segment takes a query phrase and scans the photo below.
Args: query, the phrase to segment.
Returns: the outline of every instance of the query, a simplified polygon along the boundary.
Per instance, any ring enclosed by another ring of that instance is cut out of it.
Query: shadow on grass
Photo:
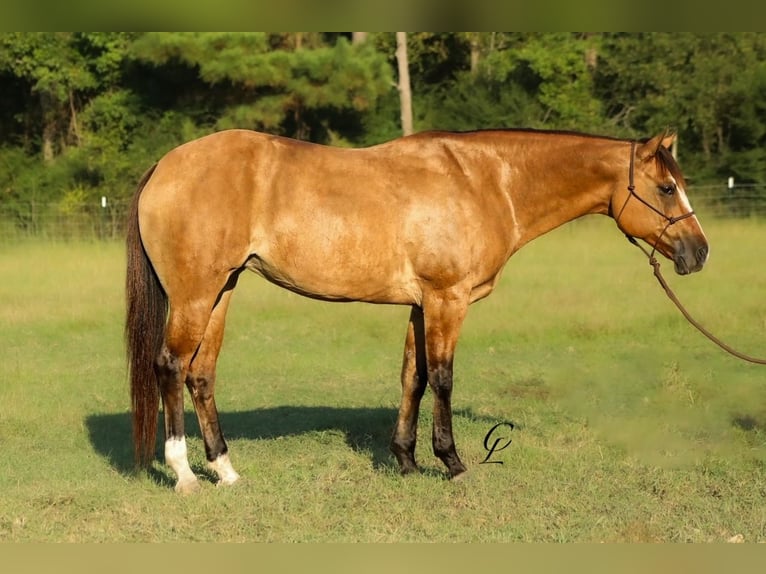
[[[757,415],[741,413],[732,416],[732,424],[736,427],[744,431],[753,431],[762,432],[766,427],[766,415]]]
[[[227,440],[243,439],[254,440],[294,436],[317,431],[338,430],[344,434],[348,445],[355,451],[371,455],[375,469],[391,469],[397,466],[389,452],[388,445],[398,411],[391,408],[354,408],[311,406],[282,406],[239,412],[220,412],[220,422]],[[129,475],[135,471],[131,433],[131,415],[128,413],[90,415],[85,420],[90,440],[97,452],[108,460],[117,471]],[[194,414],[187,411],[185,415],[185,425],[188,436],[200,438],[198,423]],[[173,479],[153,466],[149,472],[159,484],[173,483]],[[162,451],[162,422],[160,413],[158,437],[155,449],[160,459]],[[193,468],[199,474],[208,475],[207,469]]]
[[[371,457],[374,469],[384,471],[398,470],[398,465],[388,448],[391,435],[397,416],[397,410],[392,408],[365,408],[306,406],[282,406],[238,412],[220,412],[220,422],[227,439],[259,440],[295,436],[318,431],[336,430],[342,432],[349,447],[355,451]],[[135,470],[131,433],[131,415],[127,413],[90,415],[85,421],[91,443],[99,454],[108,460],[117,471],[123,474],[133,474]],[[175,480],[170,471],[162,465],[152,465],[148,472],[156,484],[172,487]],[[188,436],[201,438],[195,414],[188,411],[185,415],[185,425]],[[211,471],[202,465],[192,465],[192,469],[198,476],[205,477],[214,482],[215,478]],[[155,451],[160,459],[162,451],[162,421],[160,412],[158,435]],[[477,419],[470,411],[456,410],[453,415]],[[421,428],[420,435],[429,437],[430,429]]]

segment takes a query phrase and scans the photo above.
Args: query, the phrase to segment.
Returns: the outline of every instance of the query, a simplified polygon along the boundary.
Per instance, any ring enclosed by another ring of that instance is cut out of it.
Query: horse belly
[[[355,233],[327,234],[295,233],[275,234],[255,250],[245,266],[270,281],[299,294],[318,299],[332,301],[361,301],[377,303],[411,304],[420,302],[419,284],[406,257],[397,248],[385,246],[386,242]]]

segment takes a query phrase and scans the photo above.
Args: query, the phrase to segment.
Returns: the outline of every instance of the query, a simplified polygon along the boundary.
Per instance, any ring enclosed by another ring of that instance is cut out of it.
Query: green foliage
[[[391,71],[384,57],[368,45],[352,46],[343,37],[330,45],[321,44],[311,49],[282,45],[285,39],[262,33],[183,33],[165,34],[155,33],[145,35],[133,45],[133,54],[137,59],[161,66],[175,60],[196,69],[201,80],[214,89],[218,87],[235,89],[239,97],[235,101],[225,100],[215,112],[215,129],[235,127],[267,130],[320,140],[331,126],[334,115],[347,110],[362,112],[374,106],[378,97],[392,88]]]
[[[82,90],[94,88],[97,84],[97,79],[89,70],[85,56],[76,47],[76,36],[72,33],[23,33],[7,33],[0,35],[0,68],[8,69],[15,75],[26,80],[30,83],[33,92],[44,94],[60,103],[66,103],[73,90]]]
[[[765,167],[746,159],[758,145],[752,131],[765,129],[763,110],[759,110],[763,87],[760,80],[766,55],[766,35],[751,33],[727,33],[705,34],[654,33],[626,34],[605,34],[602,43],[603,57],[595,75],[596,91],[613,121],[624,126],[631,134],[652,133],[671,127],[679,132],[681,159],[688,172],[695,174],[694,181],[720,180],[735,173],[746,181],[763,181]]]
[[[485,76],[473,77],[467,72],[462,72],[450,83],[438,85],[430,90],[423,99],[425,103],[420,110],[418,126],[424,128],[469,131],[475,129],[514,127],[542,127],[545,108],[521,86],[512,82],[496,81]]]
[[[169,33],[65,32],[57,33],[0,33],[0,159],[1,202],[57,200],[78,189],[90,197],[127,198],[141,172],[174,146],[212,131],[236,127],[259,130],[336,145],[369,145],[399,136],[400,132],[394,33],[370,33],[364,43],[351,44],[350,33]],[[530,127],[573,130],[627,137],[645,137],[669,127],[679,132],[679,159],[693,183],[719,182],[732,175],[740,183],[766,184],[766,107],[766,35],[759,33],[447,33],[409,32],[408,49],[416,129],[470,129],[498,127]]]
[[[600,102],[593,96],[591,72],[587,65],[586,52],[590,47],[587,39],[579,38],[569,34],[555,34],[535,37],[513,56],[517,63],[517,67],[528,67],[538,85],[538,100],[545,110],[545,123],[554,125],[561,129],[568,129],[586,131],[597,131],[601,126],[597,125],[601,117]],[[550,50],[550,43],[557,45],[557,50]]]
[[[38,192],[40,187],[39,181],[40,171],[36,158],[27,155],[22,148],[14,147],[1,147],[0,152],[0,197],[4,200],[17,199],[31,192]]]
[[[486,49],[475,70],[458,72],[449,80],[437,83],[430,92],[423,123],[433,127],[441,126],[450,129],[469,129],[499,127],[526,127],[567,129],[590,132],[600,132],[604,128],[599,102],[593,95],[591,72],[586,63],[585,52],[590,46],[589,40],[570,34],[531,35],[522,42],[512,36]]]

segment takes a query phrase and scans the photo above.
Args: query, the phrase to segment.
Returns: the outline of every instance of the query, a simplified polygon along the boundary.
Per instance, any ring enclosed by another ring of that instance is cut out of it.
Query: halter
[[[627,188],[629,193],[615,220],[618,224],[623,211],[631,197],[633,197],[667,221],[666,225],[655,241],[650,253],[642,246],[638,242],[636,238],[625,232],[625,235],[629,242],[638,247],[645,253],[650,260],[654,260],[654,256],[659,242],[669,227],[678,222],[694,215],[694,209],[679,216],[669,216],[652,205],[637,194],[635,190],[634,177],[635,154],[636,142],[631,140],[630,166],[629,169],[629,184]]]
[[[648,258],[650,264],[653,268],[654,275],[666,294],[690,323],[711,341],[725,351],[738,358],[751,363],[766,365],[766,358],[758,358],[743,353],[730,346],[714,335],[695,319],[691,315],[679,300],[662,275],[659,262],[654,256],[658,243],[670,225],[694,215],[694,210],[676,217],[668,216],[653,206],[636,194],[634,182],[634,158],[636,142],[631,141],[631,152],[628,190],[630,192],[615,220],[618,222],[621,215],[630,198],[633,197],[659,215],[668,222],[665,226],[652,247],[652,251],[648,252],[634,237],[626,233],[625,235],[629,242],[641,249]]]

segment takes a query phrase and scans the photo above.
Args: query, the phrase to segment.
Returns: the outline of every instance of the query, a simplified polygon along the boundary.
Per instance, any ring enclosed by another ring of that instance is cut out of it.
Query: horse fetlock
[[[195,491],[199,489],[199,484],[196,476],[191,469],[187,456],[187,449],[185,437],[172,437],[165,441],[165,460],[176,475],[177,479],[175,487],[176,492],[187,494]]]
[[[240,479],[240,475],[233,469],[228,454],[222,454],[213,461],[209,462],[208,466],[218,475],[219,479],[216,486],[232,485]]]
[[[448,470],[450,477],[453,478],[467,471],[467,469],[460,459],[455,448],[454,441],[448,437],[438,436],[434,436],[433,447],[434,454],[444,463]]]
[[[452,453],[445,456],[438,456],[447,467],[450,478],[454,479],[467,472],[467,467],[462,462],[454,450],[453,449]]]

